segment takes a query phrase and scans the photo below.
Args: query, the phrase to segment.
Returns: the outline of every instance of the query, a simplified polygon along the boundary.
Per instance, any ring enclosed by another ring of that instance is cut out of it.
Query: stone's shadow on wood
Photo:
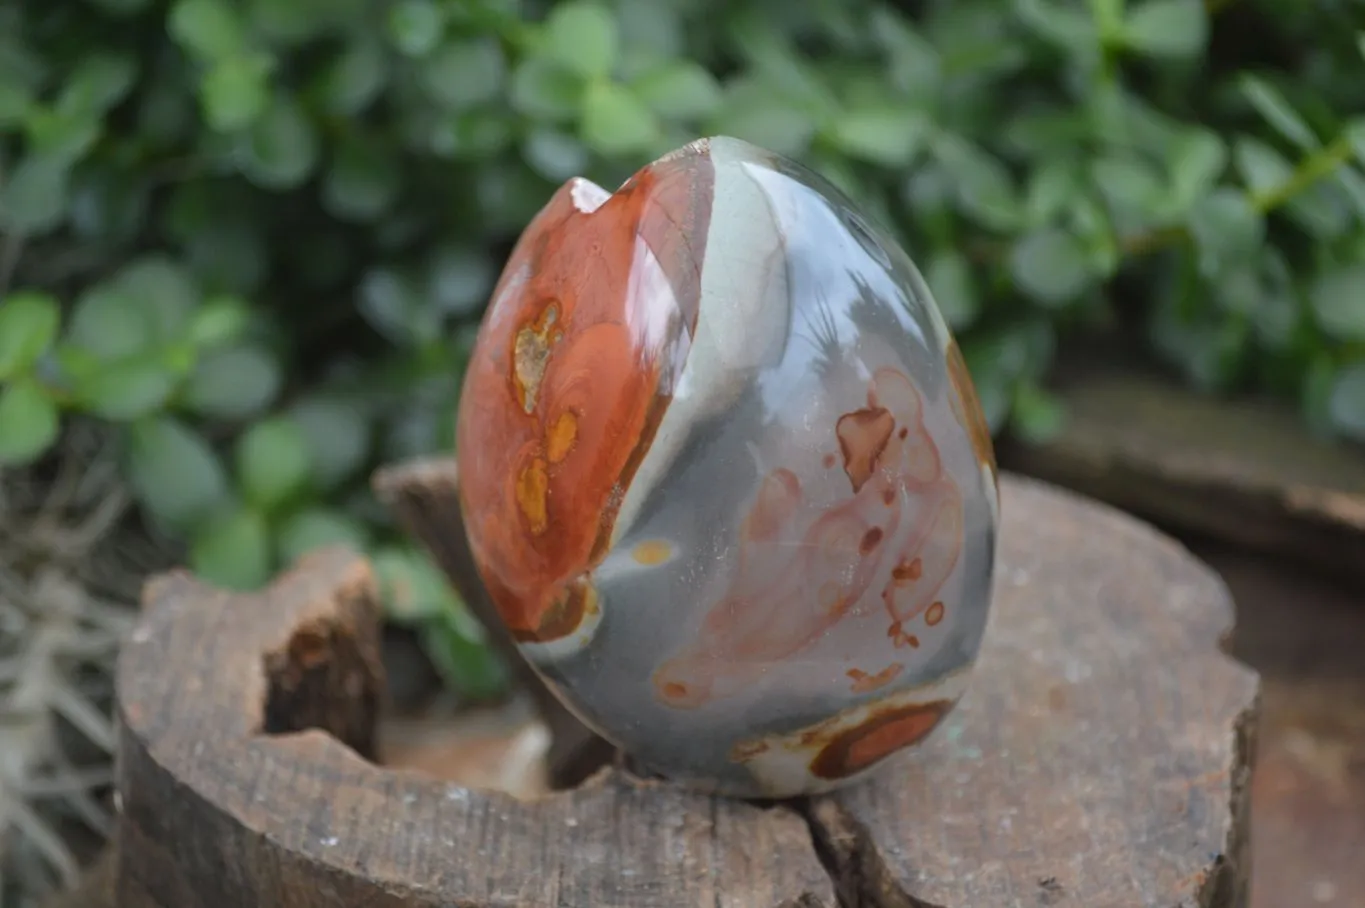
[[[455,467],[449,459],[432,459],[380,470],[372,482],[377,495],[409,534],[421,541],[441,567],[470,610],[486,630],[492,644],[512,669],[517,682],[530,693],[551,734],[551,749],[548,757],[550,785],[558,790],[575,787],[614,759],[613,748],[583,725],[561,705],[519,653],[512,638],[502,624],[477,575],[463,525]]]
[[[1005,478],[998,601],[980,666],[964,704],[921,750],[892,760],[873,779],[837,795],[766,805],[711,798],[606,765],[572,788],[531,801],[460,787],[411,771],[376,766],[363,755],[383,752],[374,732],[384,684],[378,653],[380,615],[372,575],[363,559],[339,549],[317,553],[259,595],[230,595],[178,572],[149,583],[143,620],[122,653],[118,671],[122,810],[113,884],[120,908],[548,905],[653,908],[694,905],[913,908],[1024,904],[1232,906],[1238,902],[1246,875],[1244,784],[1257,680],[1217,651],[1231,614],[1221,586],[1179,547],[1129,518],[1038,485]],[[558,741],[559,782],[566,786],[611,753],[544,690],[507,640],[474,578],[459,521],[453,463],[431,462],[384,472],[375,482],[382,495],[437,556],[533,693]]]

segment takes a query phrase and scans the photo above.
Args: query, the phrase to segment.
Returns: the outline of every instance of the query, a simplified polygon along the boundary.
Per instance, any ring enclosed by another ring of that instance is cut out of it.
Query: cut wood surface
[[[1203,533],[1277,557],[1289,557],[1356,583],[1365,583],[1365,447],[1312,436],[1298,412],[1270,400],[1221,400],[1138,373],[1115,373],[1093,368],[1078,370],[1059,391],[1067,407],[1067,421],[1060,434],[1042,445],[1010,444],[1002,447],[1000,460],[1010,468],[1080,491],[1170,527]]]
[[[692,906],[1125,906],[1235,906],[1247,880],[1245,785],[1257,687],[1255,675],[1224,657],[1218,643],[1231,624],[1231,606],[1218,580],[1177,545],[1129,518],[1042,485],[1006,477],[996,608],[972,687],[959,709],[923,749],[888,763],[876,777],[839,795],[772,806],[712,798],[602,767],[579,786],[530,801],[470,790],[415,772],[383,768],[364,758],[384,751],[373,730],[384,684],[377,654],[379,611],[365,560],[336,549],[310,557],[261,595],[228,595],[178,572],[150,583],[142,622],[122,653],[118,672],[122,803],[115,882],[119,908],[530,906],[665,908]],[[488,609],[468,569],[450,464],[433,462],[386,472],[377,485],[455,577],[476,613]],[[596,742],[540,692],[549,727],[573,745],[553,757],[587,767]]]

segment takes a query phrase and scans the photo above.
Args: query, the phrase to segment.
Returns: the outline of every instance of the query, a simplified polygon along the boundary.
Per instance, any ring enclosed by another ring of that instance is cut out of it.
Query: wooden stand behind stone
[[[307,559],[260,596],[227,595],[178,572],[148,584],[145,616],[122,654],[118,671],[121,815],[112,884],[119,908],[385,908],[401,906],[555,906],[605,908],[828,906],[1230,906],[1240,904],[1246,881],[1246,782],[1258,681],[1218,650],[1231,621],[1230,602],[1219,581],[1174,543],[1118,513],[1032,483],[1007,479],[995,612],[973,685],[961,707],[923,749],[888,763],[875,779],[837,795],[768,806],[710,798],[606,766],[573,789],[527,803],[376,765],[375,717],[384,692],[378,649],[379,611],[369,566],[355,555],[332,549]],[[490,614],[468,568],[450,466],[429,463],[384,473],[376,484],[407,525],[432,548],[479,615]],[[556,734],[556,776],[579,777],[607,752],[523,671]]]

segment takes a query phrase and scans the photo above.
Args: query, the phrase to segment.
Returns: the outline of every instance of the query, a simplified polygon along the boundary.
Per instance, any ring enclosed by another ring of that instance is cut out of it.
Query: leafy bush
[[[1088,0],[811,0],[570,0],[553,4],[504,0],[23,0],[0,8],[0,404],[0,462],[20,465],[42,456],[68,414],[121,426],[127,474],[154,529],[185,543],[194,568],[221,583],[252,588],[304,549],[342,539],[375,556],[396,618],[416,623],[457,685],[491,690],[502,676],[428,562],[397,534],[366,492],[365,475],[378,462],[449,448],[459,379],[476,321],[512,239],[560,181],[580,173],[612,186],[653,156],[703,134],[730,133],[803,159],[834,180],[905,241],[961,338],[992,426],[1044,435],[1063,415],[1043,386],[1058,339],[1136,311],[1148,345],[1204,390],[1260,389],[1300,398],[1311,425],[1365,439],[1365,118],[1365,47],[1349,0]]]

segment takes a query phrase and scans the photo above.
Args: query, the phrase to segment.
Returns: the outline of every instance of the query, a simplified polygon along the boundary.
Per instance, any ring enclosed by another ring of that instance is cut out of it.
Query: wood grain
[[[772,806],[709,798],[614,768],[600,769],[578,787],[531,802],[460,788],[413,772],[384,769],[364,760],[383,686],[376,657],[379,614],[367,563],[339,549],[315,555],[260,596],[236,596],[206,588],[182,572],[149,585],[145,615],[119,664],[121,839],[115,876],[120,908],[475,906],[848,906],[1234,906],[1243,897],[1247,875],[1247,787],[1258,680],[1219,651],[1233,614],[1223,584],[1178,545],[1129,517],[1068,494],[1006,475],[996,607],[973,685],[961,707],[925,747],[888,764],[872,781],[838,795]],[[476,613],[487,614],[463,550],[452,465],[430,462],[385,472],[376,485],[456,579]],[[582,755],[597,743],[542,691],[551,724]]]
[[[1011,478],[1003,487],[1004,521],[993,615],[974,681],[961,706],[929,741],[876,780],[814,803],[811,809],[821,847],[834,856],[840,888],[874,905],[1036,905],[1096,908],[1242,905],[1249,875],[1247,794],[1258,696],[1258,677],[1220,652],[1233,620],[1231,601],[1221,580],[1176,543],[1125,515],[1042,485]]]
[[[143,620],[123,650],[118,669],[122,810],[115,890],[119,908],[354,908],[559,905],[604,908],[832,905],[831,884],[812,850],[805,822],[792,809],[714,800],[606,768],[575,790],[531,802],[474,791],[414,773],[382,769],[356,753],[372,740],[374,710],[382,685],[377,658],[379,611],[367,562],[343,550],[330,550],[311,557],[260,596],[233,595],[205,587],[183,572],[160,578],[148,587]],[[304,707],[290,716],[267,707],[282,702]]]
[[[1253,398],[1230,400],[1203,394],[1111,364],[1076,367],[1059,390],[1067,409],[1067,421],[1058,435],[1043,444],[1011,443],[999,448],[1000,461],[1007,467],[1081,492],[1178,531],[1205,534],[1277,559],[1291,558],[1360,587],[1365,581],[1365,457],[1361,445],[1312,435],[1296,410],[1279,402]]]

